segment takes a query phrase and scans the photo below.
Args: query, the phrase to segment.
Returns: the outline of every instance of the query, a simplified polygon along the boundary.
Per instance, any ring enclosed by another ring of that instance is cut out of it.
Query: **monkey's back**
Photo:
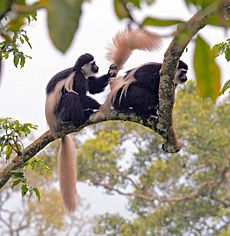
[[[52,77],[50,81],[48,83],[46,89],[46,94],[49,94],[54,91],[56,84],[61,81],[67,78],[71,73],[72,71],[73,73],[73,68],[67,68],[69,69],[64,69],[66,70],[61,71]]]

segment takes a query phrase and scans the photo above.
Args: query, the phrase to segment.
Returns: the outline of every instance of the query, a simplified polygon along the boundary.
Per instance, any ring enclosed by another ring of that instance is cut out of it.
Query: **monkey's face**
[[[187,75],[187,70],[182,68],[181,68],[177,69],[177,71],[175,77],[175,84],[183,84],[187,81],[187,77],[186,73]]]
[[[95,61],[92,61],[86,64],[81,67],[81,71],[84,75],[86,78],[86,79],[91,76],[92,76],[96,73],[98,72],[99,68],[96,64]]]
[[[99,68],[96,64],[94,60],[91,64],[91,70],[95,73],[97,73],[99,69]]]

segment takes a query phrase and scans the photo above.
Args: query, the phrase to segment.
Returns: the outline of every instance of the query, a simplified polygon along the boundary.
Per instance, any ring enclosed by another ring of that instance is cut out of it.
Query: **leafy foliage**
[[[23,169],[18,169],[14,171],[13,172],[11,184],[12,188],[15,188],[16,186],[20,186],[21,192],[22,197],[26,196],[28,194],[30,196],[34,193],[39,201],[40,201],[41,195],[40,197],[40,193],[37,187],[34,187],[28,184],[28,181],[26,177],[25,176],[25,168],[21,168]]]
[[[38,126],[28,123],[22,124],[17,120],[15,120],[15,121],[10,118],[5,118],[7,119],[0,119],[0,135],[1,133],[0,142],[0,153],[1,157],[3,156],[8,161],[13,151],[19,155],[20,155],[24,148],[21,138],[25,137],[32,132],[30,131],[38,128],[36,127]]]
[[[214,45],[213,50],[213,51],[216,57],[217,56],[224,54],[225,58],[229,63],[230,59],[230,38],[229,38],[225,41],[227,42],[222,42],[218,44]]]
[[[26,5],[25,1],[6,1],[1,4],[0,8],[0,12],[6,12],[4,15],[0,16],[0,37],[3,39],[0,43],[0,58],[8,59],[10,54],[13,54],[13,61],[16,68],[19,64],[22,68],[25,64],[26,58],[32,58],[20,50],[20,46],[26,42],[29,47],[32,48],[27,33],[23,28],[27,23],[26,22],[30,23],[32,21],[37,19],[36,11],[33,9],[26,9],[22,8]],[[16,16],[11,19],[6,13],[11,9],[13,2],[17,7],[19,11]]]
[[[22,140],[24,138],[31,134],[31,131],[37,129],[37,126],[29,123],[22,124],[17,120],[13,121],[10,117],[5,119],[0,119],[0,155],[4,161],[8,162],[13,154],[17,154],[19,158],[22,158],[21,160],[23,163],[23,158],[20,156],[24,150],[24,146]],[[37,197],[40,201],[40,193],[38,189],[29,185],[26,177],[25,173],[28,168],[39,171],[42,174],[50,175],[51,172],[48,166],[44,164],[42,160],[36,158],[27,162],[23,168],[15,170],[13,172],[11,184],[13,188],[20,185],[22,197],[24,197],[28,192],[30,196],[34,192]]]
[[[13,53],[13,58],[14,64],[16,67],[20,64],[21,68],[25,65],[25,59],[28,58],[32,59],[30,56],[26,55],[21,51],[19,51],[19,49],[17,45],[17,43],[19,40],[21,44],[24,44],[26,41],[30,48],[32,48],[31,43],[30,45],[29,39],[27,35],[25,30],[21,29],[21,30],[17,32],[17,30],[14,34],[13,38],[7,37],[10,35],[2,35],[5,39],[5,41],[3,41],[0,43],[1,53],[1,58],[8,59],[10,53]]]

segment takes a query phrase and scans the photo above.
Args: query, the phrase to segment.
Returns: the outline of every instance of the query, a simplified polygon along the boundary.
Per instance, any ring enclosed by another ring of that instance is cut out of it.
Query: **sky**
[[[52,76],[58,72],[69,67],[73,66],[77,58],[82,54],[87,52],[93,54],[97,63],[100,68],[99,75],[108,72],[109,62],[105,59],[106,48],[111,41],[113,36],[120,30],[124,29],[126,25],[126,21],[119,22],[114,14],[111,0],[94,0],[89,3],[85,3],[83,7],[83,14],[81,18],[80,27],[75,36],[72,45],[64,55],[54,48],[48,34],[46,19],[46,15],[44,11],[39,12],[37,22],[32,23],[27,29],[28,35],[33,48],[30,50],[26,45],[23,49],[28,55],[32,56],[32,60],[28,59],[23,69],[15,68],[13,64],[12,58],[3,63],[3,69],[2,80],[0,86],[0,117],[11,117],[18,120],[23,123],[28,122],[38,125],[39,129],[35,133],[35,137],[39,136],[48,129],[45,119],[44,111],[45,101],[45,87]],[[184,20],[188,20],[193,15],[193,11],[188,11],[181,0],[158,0],[156,4],[151,7],[145,7],[142,12],[135,11],[135,15],[137,19],[141,19],[146,16],[177,18]],[[134,52],[126,64],[124,69],[129,69],[143,63],[152,61],[161,62],[163,59],[163,55],[170,42],[171,38],[164,38],[162,46],[160,50],[153,52]],[[229,36],[229,32],[213,27],[207,27],[202,30],[201,34],[209,41],[212,46],[216,43],[223,41]],[[97,204],[93,204],[93,211],[97,212],[100,209],[105,209],[104,202],[101,198],[95,195],[94,190],[90,190],[86,188],[80,188],[79,192],[82,197],[92,195],[97,199]],[[189,65],[188,79],[194,79],[194,75],[192,63],[193,45],[191,44],[181,58]],[[222,56],[217,58],[217,62],[221,67],[221,72],[223,81],[229,79],[230,71],[229,65]],[[114,198],[108,198],[108,208],[117,212],[120,208],[120,202],[114,206]],[[162,34],[166,34],[172,31],[172,28],[163,30],[156,27],[149,29]],[[97,97],[101,103],[105,99],[106,93]],[[123,198],[123,203],[126,204]],[[91,199],[90,202],[95,200]]]

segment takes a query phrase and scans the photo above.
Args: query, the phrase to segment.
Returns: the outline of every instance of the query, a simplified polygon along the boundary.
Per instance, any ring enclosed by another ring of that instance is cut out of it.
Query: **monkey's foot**
[[[99,111],[95,113],[90,116],[89,120],[92,122],[101,121],[101,120],[105,120],[106,116],[103,112]]]

